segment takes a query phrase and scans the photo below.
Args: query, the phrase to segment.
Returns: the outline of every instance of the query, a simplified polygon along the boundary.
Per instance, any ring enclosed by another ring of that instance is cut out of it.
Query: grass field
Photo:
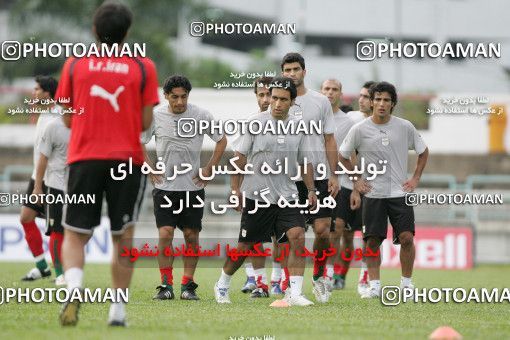
[[[60,307],[59,303],[25,304],[8,303],[0,306],[0,338],[63,339],[85,338],[90,339],[125,339],[129,338],[148,339],[227,339],[231,337],[261,337],[269,335],[277,339],[425,339],[438,326],[449,325],[455,328],[467,339],[506,339],[510,337],[509,303],[417,303],[410,303],[394,307],[383,306],[379,300],[361,300],[355,290],[355,280],[359,270],[355,269],[349,274],[347,290],[334,292],[331,301],[325,305],[276,309],[267,306],[275,299],[252,299],[239,291],[245,278],[244,271],[236,273],[231,288],[232,305],[218,305],[215,301],[212,287],[219,274],[219,268],[199,268],[196,277],[201,301],[196,302],[175,300],[154,302],[152,298],[159,276],[157,269],[149,268],[136,268],[130,291],[127,329],[109,329],[106,324],[108,304],[83,304],[80,313],[80,321],[77,327],[64,329],[59,326],[57,317]],[[510,266],[480,266],[470,271],[451,271],[419,270],[415,272],[414,279],[416,287],[473,287],[502,288],[507,287],[510,280]],[[31,266],[27,263],[1,263],[0,287],[53,287],[50,280],[22,284],[19,280]],[[85,277],[86,286],[92,288],[109,286],[109,266],[91,264],[86,266]],[[386,285],[399,284],[399,270],[383,270],[382,283]],[[311,291],[310,272],[308,267],[306,275],[304,291],[309,299],[314,300]],[[173,276],[179,279],[183,269],[177,267]]]

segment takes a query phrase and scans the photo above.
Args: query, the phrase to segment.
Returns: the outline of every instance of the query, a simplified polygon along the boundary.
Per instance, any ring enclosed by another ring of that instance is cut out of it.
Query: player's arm
[[[144,131],[150,128],[153,120],[153,105],[148,105],[143,107],[142,116],[142,131]]]
[[[240,204],[236,207],[235,206],[235,210],[240,211],[241,211],[242,207],[241,203],[242,199],[242,194],[240,190],[241,184],[244,177],[244,175],[240,174],[234,174],[236,175],[231,175],[230,179],[231,183],[231,191],[235,193],[232,194],[237,196]],[[246,155],[243,154],[237,151],[236,150],[235,155],[238,159],[234,161],[234,162],[239,169],[244,169],[247,163],[247,159]]]
[[[40,153],[40,155],[36,168],[36,170],[34,188],[32,194],[38,195],[43,194],[44,194],[43,189],[42,182],[43,184],[43,179],[47,166],[48,161],[48,157],[42,153]]]
[[[312,210],[316,207],[317,201],[316,190],[314,180],[314,176],[313,167],[311,163],[307,163],[306,166],[307,168],[305,172],[305,164],[301,165],[300,164],[303,181],[306,186],[308,190],[308,198],[309,206],[310,204]]]
[[[350,204],[351,210],[355,210],[361,207],[361,197],[360,193],[354,186],[350,196]],[[351,164],[358,164],[358,159],[357,154],[355,151],[351,153]],[[339,157],[341,157],[340,154]]]
[[[337,168],[338,158],[337,150],[338,150],[335,138],[334,139],[334,134],[324,134],[326,153],[327,159],[331,173],[328,182],[328,191],[333,198],[337,195],[339,188],[338,179],[334,172]]]
[[[416,167],[413,175],[412,178],[406,181],[403,186],[403,190],[407,192],[412,192],[417,186],[421,177],[423,171],[426,165],[428,158],[429,153],[428,148],[425,148],[424,152],[418,155]]]
[[[144,158],[144,162],[150,166],[152,168],[150,169],[155,169],[154,163],[152,161],[149,156],[146,148],[144,144],[142,144],[142,149]],[[149,178],[152,184],[154,185],[157,183],[161,183],[163,182],[163,178],[161,175],[152,173],[149,173]]]
[[[224,135],[220,140],[216,142],[215,148],[211,157],[206,166],[202,168],[201,172],[204,177],[211,177],[213,174],[213,167],[216,167],[219,163],[226,148],[227,140]],[[196,185],[205,187],[209,181],[200,178],[197,175],[194,179]]]

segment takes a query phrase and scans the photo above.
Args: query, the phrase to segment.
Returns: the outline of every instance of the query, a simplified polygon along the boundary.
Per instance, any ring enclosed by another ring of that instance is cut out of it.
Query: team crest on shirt
[[[280,144],[284,144],[285,142],[285,137],[283,136],[278,136],[277,139],[277,143]]]
[[[382,137],[381,142],[383,146],[388,146],[390,142],[388,137],[387,136],[383,136],[385,137]]]

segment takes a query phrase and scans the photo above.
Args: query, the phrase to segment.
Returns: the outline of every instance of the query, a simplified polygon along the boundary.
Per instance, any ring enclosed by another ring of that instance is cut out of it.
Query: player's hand
[[[358,181],[354,182],[354,190],[358,191],[361,194],[365,194],[371,191],[372,187],[368,182],[363,179],[359,179]]]
[[[328,183],[328,193],[334,198],[335,198],[339,190],[339,188],[338,179],[336,175],[333,175],[329,178]]]
[[[198,187],[205,188],[209,182],[211,180],[207,180],[203,179],[197,174],[193,179],[194,184],[198,186]],[[204,167],[200,170],[203,177],[210,177],[213,175],[212,172],[212,168]]]
[[[355,210],[360,208],[361,204],[361,197],[359,192],[355,190],[354,189],[351,193],[350,198],[350,206],[351,210]]]
[[[36,204],[41,205],[42,205],[42,199],[40,195],[43,195],[44,193],[41,187],[35,186],[32,193],[34,195],[36,195]]]
[[[149,173],[149,178],[153,186],[155,186],[156,183],[159,184],[163,182],[163,177],[162,175],[152,174],[154,173]]]
[[[236,196],[237,198],[237,202],[238,202],[237,206],[234,207],[234,211],[235,210],[241,213],[243,206],[242,207],[243,198],[241,190],[237,189],[232,189],[231,192],[231,196]],[[233,202],[232,201],[229,197],[229,202]]]
[[[308,196],[309,210],[313,210],[316,208],[317,204],[318,201],[317,196],[315,191],[309,191],[308,194]]]
[[[413,192],[418,185],[419,180],[418,179],[413,177],[405,182],[404,181],[403,187],[403,191],[408,192]]]

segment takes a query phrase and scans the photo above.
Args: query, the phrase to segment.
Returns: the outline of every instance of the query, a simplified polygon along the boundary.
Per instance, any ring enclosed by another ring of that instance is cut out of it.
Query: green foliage
[[[213,80],[228,74],[232,71],[227,65],[211,59],[178,61],[169,42],[171,37],[177,36],[179,19],[188,21],[192,17],[204,17],[207,9],[204,5],[195,1],[176,0],[166,1],[136,0],[123,1],[131,8],[134,19],[126,41],[130,43],[145,43],[147,54],[156,64],[160,82],[169,75],[178,73],[185,74],[194,82],[194,86],[209,86]],[[17,31],[22,33],[22,42],[92,42],[94,38],[91,31],[92,19],[95,9],[104,1],[100,0],[54,0],[50,1],[34,0],[19,0],[10,9],[11,24]],[[17,77],[31,77],[37,74],[45,74],[58,75],[65,59],[47,58],[27,58],[19,61],[5,63],[0,66],[0,76],[10,82]]]

